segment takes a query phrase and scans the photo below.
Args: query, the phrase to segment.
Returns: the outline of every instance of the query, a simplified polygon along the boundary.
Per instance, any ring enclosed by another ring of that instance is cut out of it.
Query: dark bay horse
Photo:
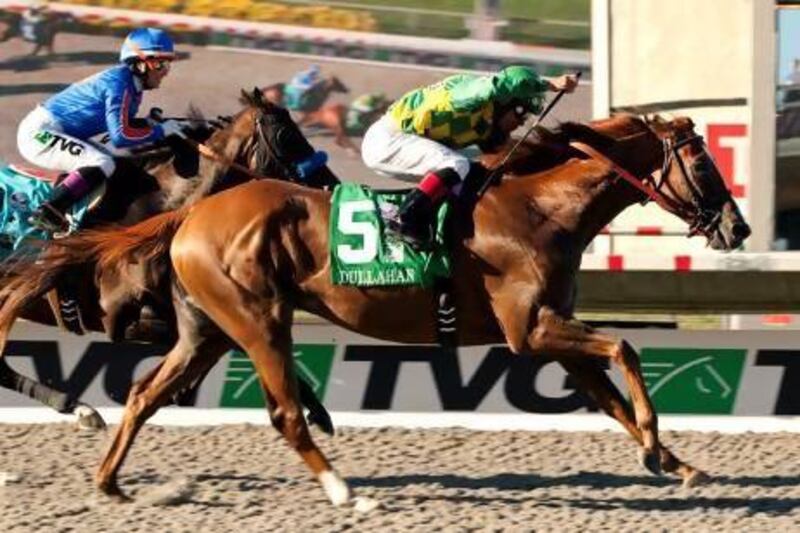
[[[88,228],[113,222],[128,225],[167,210],[191,205],[204,196],[267,174],[276,179],[297,180],[294,165],[315,153],[286,112],[273,106],[266,108],[262,105],[263,96],[256,90],[251,94],[243,93],[244,111],[214,128],[201,121],[188,132],[189,141],[176,140],[165,146],[158,146],[131,159],[121,159],[118,164],[125,169],[115,174],[117,182],[108,187],[97,208],[88,215],[85,224]],[[87,264],[70,272],[82,289],[76,293],[85,330],[106,333],[114,341],[153,342],[170,346],[178,335],[170,298],[161,296],[169,287],[168,268],[162,261],[105,270],[102,276],[95,276],[93,265]],[[0,355],[0,386],[21,392],[65,414],[76,413],[82,426],[90,427],[103,426],[102,420],[96,411],[73,397],[16,373]],[[60,325],[60,317],[46,295],[42,295],[23,309],[21,317],[47,325]],[[339,181],[325,165],[307,178],[306,183],[316,187],[329,187]],[[317,420],[327,423],[327,416],[306,384],[301,382],[305,398]],[[211,154],[203,157],[197,150],[200,143]],[[13,270],[14,259],[4,267]]]
[[[548,156],[542,147],[526,147],[505,166],[503,179],[471,205],[458,205],[452,252],[454,296],[458,304],[459,345],[506,343],[520,357],[550,356],[559,362],[606,413],[618,420],[640,446],[640,461],[653,473],[664,471],[679,475],[686,487],[705,482],[709,476],[679,459],[659,442],[657,418],[645,386],[637,353],[627,341],[593,329],[574,318],[577,274],[585,247],[622,210],[653,195],[663,207],[684,219],[693,232],[703,234],[714,249],[736,249],[750,232],[693,123],[688,119],[647,121],[629,115],[582,125],[564,124],[561,150]],[[430,289],[402,287],[357,288],[332,284],[328,246],[331,193],[276,181],[250,182],[202,200],[190,208],[160,215],[140,225],[118,231],[81,234],[60,243],[9,286],[0,313],[0,331],[5,331],[28,300],[45,286],[51,269],[71,262],[96,261],[99,271],[150,257],[162,257],[172,268],[172,297],[178,324],[178,339],[159,368],[132,387],[120,427],[96,474],[96,484],[103,493],[123,499],[116,476],[140,427],[171,395],[211,367],[233,343],[242,347],[253,362],[269,402],[271,420],[320,481],[331,502],[338,505],[351,501],[352,493],[311,438],[300,407],[292,355],[292,311],[304,309],[361,334],[404,343],[436,343],[435,296]],[[602,368],[605,359],[621,368],[631,396],[631,406]],[[561,162],[542,171],[542,157]]]

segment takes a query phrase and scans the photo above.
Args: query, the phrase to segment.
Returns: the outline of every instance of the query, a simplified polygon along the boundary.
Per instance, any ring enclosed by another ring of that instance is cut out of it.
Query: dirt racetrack
[[[334,439],[315,433],[316,440],[359,495],[377,499],[381,507],[367,513],[331,506],[298,457],[271,428],[248,425],[184,428],[146,425],[121,472],[120,486],[139,501],[131,504],[110,503],[94,496],[92,478],[107,441],[105,434],[82,433],[67,424],[0,426],[0,471],[13,474],[0,491],[0,531],[192,531],[578,531],[800,531],[800,438],[795,434],[664,433],[663,438],[680,457],[716,476],[710,485],[685,490],[675,478],[650,476],[636,461],[636,446],[622,433],[515,432],[483,432],[460,429],[419,430],[342,428]],[[182,502],[160,507],[146,501],[165,486],[181,486],[186,492]]]

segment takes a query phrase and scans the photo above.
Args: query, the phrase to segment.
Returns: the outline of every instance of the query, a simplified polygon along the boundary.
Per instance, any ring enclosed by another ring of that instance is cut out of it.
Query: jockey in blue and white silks
[[[51,231],[65,231],[69,226],[63,213],[113,174],[115,167],[113,156],[88,140],[96,135],[107,132],[114,148],[127,148],[160,140],[169,135],[183,135],[180,122],[166,121],[160,124],[136,117],[144,91],[158,88],[168,72],[175,56],[173,41],[165,31],[151,28],[139,28],[130,33],[123,43],[120,54],[120,64],[75,83],[41,103],[23,119],[18,128],[17,140],[19,152],[28,160],[41,167],[68,172],[67,177],[54,189],[53,196],[32,215],[31,223]]]

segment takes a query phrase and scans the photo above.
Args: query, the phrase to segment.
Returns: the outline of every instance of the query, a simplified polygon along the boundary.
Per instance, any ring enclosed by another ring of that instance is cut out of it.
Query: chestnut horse
[[[550,356],[559,362],[606,413],[618,420],[640,445],[640,461],[652,472],[677,473],[688,487],[706,481],[709,476],[675,457],[659,440],[656,414],[645,386],[637,352],[625,340],[593,329],[573,317],[581,256],[590,241],[624,209],[653,195],[660,205],[684,219],[695,233],[702,233],[714,249],[734,250],[750,231],[690,119],[647,121],[627,115],[583,125],[563,124],[561,139],[580,143],[581,151],[563,145],[559,154],[548,156],[546,147],[525,147],[503,168],[504,178],[475,202],[456,204],[452,248],[454,297],[458,305],[459,345],[506,343],[514,354],[527,357]],[[211,367],[234,343],[242,347],[251,359],[268,398],[272,423],[300,455],[336,506],[351,501],[352,492],[314,443],[301,413],[292,355],[292,317],[295,309],[303,309],[363,335],[405,343],[436,343],[435,315],[434,291],[418,287],[357,288],[332,284],[328,246],[331,193],[268,180],[247,183],[202,200],[191,208],[160,215],[143,224],[115,232],[79,235],[56,244],[10,286],[0,313],[0,331],[4,331],[32,295],[38,292],[49,268],[70,262],[96,261],[100,270],[155,256],[167,259],[173,269],[172,294],[180,336],[157,371],[132,386],[122,422],[94,478],[100,491],[123,499],[116,476],[140,427],[173,394]],[[632,407],[602,369],[604,359],[620,366],[630,393]],[[541,160],[562,161],[542,172]]]
[[[120,159],[117,164],[126,170],[115,175],[116,184],[109,187],[99,203],[99,208],[88,213],[85,222],[88,227],[106,224],[110,221],[128,225],[169,209],[191,205],[204,196],[267,174],[276,179],[299,180],[293,165],[315,153],[284,109],[263,105],[261,93],[257,89],[251,94],[243,93],[244,110],[231,119],[224,119],[212,129],[204,121],[190,131],[188,141],[175,140],[170,146],[159,146],[135,157],[144,160],[134,165],[130,159]],[[70,271],[71,283],[81,285],[76,294],[85,330],[105,333],[114,341],[150,342],[171,345],[177,337],[175,318],[169,298],[160,296],[169,288],[167,265],[154,262],[135,266],[120,265],[119,269],[107,269],[102,276],[95,276],[93,265],[83,265]],[[14,371],[0,355],[0,386],[20,392],[64,414],[76,413],[83,427],[102,427],[104,423],[98,413],[72,396],[35,381]],[[46,294],[27,305],[20,317],[47,325],[59,325],[60,316],[54,312]],[[301,382],[304,400],[325,431],[333,432],[328,416],[305,383]],[[327,166],[322,166],[306,182],[315,187],[329,187],[339,182]],[[201,157],[196,146],[200,141],[211,156]],[[14,270],[14,257],[4,266],[8,270]]]

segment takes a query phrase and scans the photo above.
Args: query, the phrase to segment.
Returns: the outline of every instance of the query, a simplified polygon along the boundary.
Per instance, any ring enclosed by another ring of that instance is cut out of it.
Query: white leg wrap
[[[349,487],[343,479],[333,470],[323,471],[319,476],[319,480],[331,502],[335,506],[339,506],[349,502],[351,496]]]

